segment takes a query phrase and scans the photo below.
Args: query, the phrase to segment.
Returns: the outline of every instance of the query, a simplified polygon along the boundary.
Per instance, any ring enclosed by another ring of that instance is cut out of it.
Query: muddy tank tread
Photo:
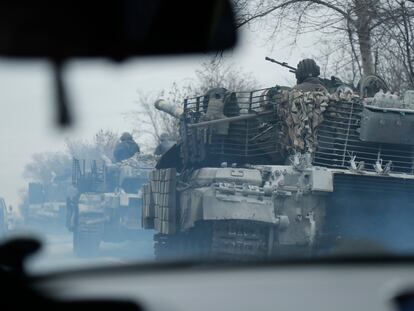
[[[213,224],[212,247],[211,252],[215,258],[233,260],[250,260],[267,258],[268,252],[268,246],[269,226],[265,225],[260,225],[255,223],[251,223],[240,221],[224,221],[222,222],[214,222]]]
[[[78,223],[73,233],[73,250],[76,255],[82,257],[94,255],[99,251],[99,247],[102,239],[103,231],[103,223],[87,223],[94,218],[89,215],[83,215],[78,219]]]
[[[159,259],[169,257],[169,253],[171,252],[172,248],[172,240],[170,236],[163,234],[154,234],[154,253],[155,257]]]
[[[196,233],[204,231],[200,230],[190,230],[189,232],[185,232],[173,235],[159,234],[154,235],[154,252],[155,258],[160,259],[169,259],[173,258],[175,259],[180,258],[185,259],[198,257],[205,256],[209,256],[210,245],[210,241],[211,235],[208,234],[203,237]]]
[[[259,224],[251,222],[230,220],[228,221],[211,221],[198,223],[195,227],[188,231],[173,235],[156,234],[154,237],[154,254],[157,259],[184,258],[182,259],[195,258],[227,260],[233,261],[256,260],[267,258],[269,252],[268,238],[269,236],[269,226],[264,224]]]

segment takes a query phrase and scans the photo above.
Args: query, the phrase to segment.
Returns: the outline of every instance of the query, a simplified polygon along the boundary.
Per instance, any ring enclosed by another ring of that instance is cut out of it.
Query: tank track
[[[197,223],[193,228],[186,232],[181,232],[174,235],[168,235],[158,234],[154,236],[154,252],[157,259],[214,259],[234,261],[240,261],[259,260],[268,257],[269,252],[269,234],[270,226],[268,225],[249,221],[229,220],[222,220],[220,221],[209,221]]]
[[[92,219],[93,221],[93,217],[89,216],[82,215],[79,219],[76,228],[74,228],[73,237],[73,250],[76,255],[81,257],[93,255],[97,254],[99,250],[99,246],[101,242],[103,231],[103,223],[89,224],[87,222]]]
[[[224,221],[222,222],[214,222],[213,225],[212,246],[212,253],[216,258],[234,260],[247,260],[262,259],[268,256],[269,226],[239,221]]]

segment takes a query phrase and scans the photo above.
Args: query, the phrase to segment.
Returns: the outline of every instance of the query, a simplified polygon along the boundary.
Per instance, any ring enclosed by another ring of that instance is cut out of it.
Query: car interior
[[[42,243],[29,235],[8,239],[0,245],[0,310],[18,310],[29,307],[38,310],[73,310],[77,309],[181,311],[192,310],[349,310],[414,310],[414,256],[389,257],[386,252],[363,256],[328,256],[321,258],[281,258],[272,260],[239,262],[206,258],[195,261],[190,259],[158,261],[85,267],[40,273],[29,272],[26,267],[28,261],[33,255],[42,251]],[[209,52],[217,55],[238,45],[238,36],[232,2],[227,0],[195,1],[137,0],[85,1],[6,1],[0,2],[0,56],[5,59],[30,60],[46,60],[52,67],[55,109],[54,118],[56,131],[72,126],[76,118],[73,112],[71,98],[63,76],[68,61],[74,59],[104,59],[118,65],[133,57],[200,54]]]

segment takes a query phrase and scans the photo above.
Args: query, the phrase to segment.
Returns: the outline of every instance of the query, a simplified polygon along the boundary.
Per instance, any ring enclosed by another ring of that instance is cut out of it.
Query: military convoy
[[[140,188],[142,184],[147,182],[149,172],[154,168],[152,159],[136,155],[136,156],[117,163],[107,163],[103,161],[92,160],[92,161],[73,159],[72,193],[67,200],[67,209],[66,226],[73,234],[73,247],[75,254],[81,256],[96,255],[101,242],[118,242],[137,239],[141,231],[141,209]]]
[[[412,249],[414,241],[414,135],[414,91],[408,91],[401,96],[388,92],[386,83],[378,77],[364,77],[356,90],[333,77],[329,80],[319,78],[319,67],[309,59],[298,64],[310,72],[301,73],[284,63],[279,63],[296,73],[298,84],[293,88],[280,86],[245,92],[232,92],[222,88],[212,89],[203,95],[185,99],[182,107],[158,100],[154,107],[179,119],[179,141],[174,145],[166,135],[156,150],[157,164],[154,157],[139,155],[139,147],[128,133],[124,133],[114,152],[114,160],[73,160],[71,187],[65,186],[67,200],[63,209],[59,204],[44,209],[44,189],[33,183],[28,191],[32,206],[42,205],[41,211],[49,211],[48,217],[65,218],[66,226],[73,234],[74,253],[81,256],[95,254],[102,242],[117,242],[138,238],[142,228],[155,230],[154,253],[158,259],[191,258],[238,260],[254,260],[293,255],[308,256],[352,249],[362,243],[365,250],[381,247],[388,251]]]
[[[408,91],[401,97],[376,89],[375,96],[367,97],[366,91],[376,85],[383,85],[383,81],[373,78],[361,82],[359,93],[345,85],[307,90],[279,86],[248,92],[230,92],[222,88],[210,90],[206,95],[185,99],[182,108],[171,105],[162,100],[157,101],[155,106],[180,120],[180,141],[163,155],[150,175],[150,182],[143,186],[143,204],[142,223],[145,229],[155,229],[155,254],[157,258],[190,257],[238,260],[260,259],[277,256],[310,255],[334,251],[345,245],[355,245],[354,241],[365,243],[367,250],[377,244],[389,250],[403,250],[413,246],[414,178],[414,91]],[[396,228],[390,225],[392,217],[400,219]]]
[[[38,182],[32,182],[28,183],[28,196],[26,201],[22,206],[22,211],[25,224],[30,227],[40,228],[44,231],[53,231],[60,230],[64,227],[66,211],[66,198],[68,194],[67,191],[70,185],[70,178],[45,184]]]

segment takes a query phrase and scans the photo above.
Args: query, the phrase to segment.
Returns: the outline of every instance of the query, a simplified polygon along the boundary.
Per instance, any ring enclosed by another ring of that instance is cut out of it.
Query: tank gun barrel
[[[225,123],[229,123],[244,120],[251,119],[263,116],[270,115],[274,113],[273,111],[267,111],[269,112],[264,112],[253,114],[249,114],[231,117],[221,119],[217,119],[208,121],[201,122],[193,124],[188,124],[188,127],[191,128],[206,127],[212,125],[220,124]]]
[[[167,102],[163,99],[159,99],[154,103],[154,107],[158,110],[162,111],[170,115],[175,118],[180,118],[183,112],[182,108],[180,107]]]
[[[266,57],[265,56],[265,60],[275,63],[283,67],[284,67],[288,68],[290,72],[295,73],[297,69],[296,68],[289,65],[287,64],[289,63],[284,62],[280,62],[272,58]]]

